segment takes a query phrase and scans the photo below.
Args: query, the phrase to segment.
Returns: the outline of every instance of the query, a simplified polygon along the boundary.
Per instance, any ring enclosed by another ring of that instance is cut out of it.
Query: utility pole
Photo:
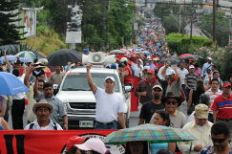
[[[215,44],[216,42],[216,0],[213,0],[213,24],[212,27],[213,25],[212,29],[213,41]]]
[[[191,10],[191,15],[190,28],[190,43],[192,43],[192,39],[193,27],[193,11],[194,11],[193,7],[193,0],[192,2],[192,8],[191,9],[193,9],[193,10]]]
[[[228,45],[231,46],[231,41],[232,27],[231,29],[232,23],[232,8],[230,8],[229,22],[229,38]]]

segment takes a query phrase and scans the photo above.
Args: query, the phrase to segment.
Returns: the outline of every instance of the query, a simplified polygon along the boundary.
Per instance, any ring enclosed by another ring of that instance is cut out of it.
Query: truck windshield
[[[68,75],[65,79],[62,88],[63,91],[90,91],[90,89],[88,85],[86,77],[86,73],[75,73]],[[114,91],[116,92],[120,92],[119,85],[119,81],[115,74],[92,73],[93,79],[96,85],[101,88],[104,88],[104,80],[106,76],[112,76],[116,79]]]

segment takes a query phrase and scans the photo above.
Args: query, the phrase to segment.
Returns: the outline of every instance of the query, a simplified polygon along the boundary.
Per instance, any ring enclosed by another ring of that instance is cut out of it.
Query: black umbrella
[[[74,50],[70,49],[63,49],[59,50],[55,52],[48,57],[48,65],[51,66],[63,66],[67,65],[68,62],[81,62],[82,60],[82,54]]]

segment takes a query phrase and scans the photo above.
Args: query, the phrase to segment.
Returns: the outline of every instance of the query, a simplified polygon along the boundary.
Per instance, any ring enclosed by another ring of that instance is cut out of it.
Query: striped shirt
[[[194,74],[187,74],[185,78],[187,86],[187,88],[188,86],[190,90],[191,89],[196,90],[197,84],[197,79],[198,77]]]

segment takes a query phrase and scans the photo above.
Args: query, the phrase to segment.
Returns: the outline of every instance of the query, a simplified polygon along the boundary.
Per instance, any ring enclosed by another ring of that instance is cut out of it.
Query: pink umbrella
[[[196,59],[196,56],[190,53],[185,53],[183,54],[182,54],[178,57],[181,59]]]

